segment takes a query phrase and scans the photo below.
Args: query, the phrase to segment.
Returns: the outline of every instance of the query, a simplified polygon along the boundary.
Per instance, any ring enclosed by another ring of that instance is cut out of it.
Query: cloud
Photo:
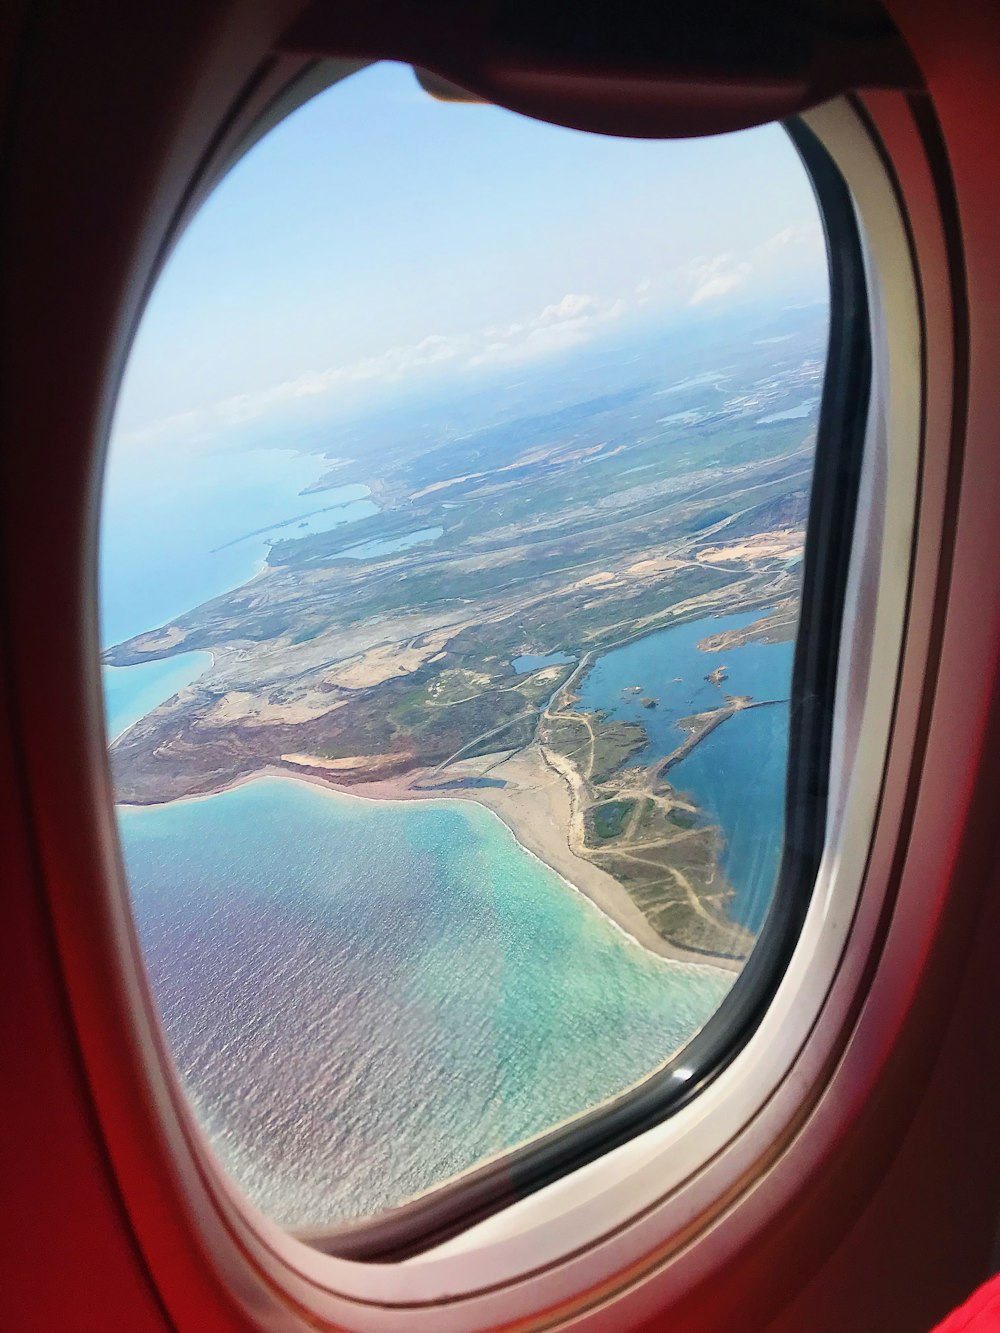
[[[698,257],[683,267],[682,277],[690,287],[687,305],[698,306],[708,301],[718,299],[743,286],[753,272],[753,265],[747,260],[739,258],[728,252],[710,258]]]
[[[231,397],[155,421],[139,429],[121,433],[119,443],[133,445],[182,434],[196,438],[209,438],[231,428],[252,421],[278,406],[326,394],[335,388],[370,383],[390,383],[407,375],[452,363],[461,370],[490,364],[515,363],[545,356],[591,339],[605,323],[619,318],[627,308],[625,300],[603,301],[592,295],[571,293],[537,313],[501,327],[491,326],[476,333],[457,335],[429,334],[415,344],[392,347],[381,353]]]
[[[650,299],[650,292],[652,285],[652,279],[648,276],[644,276],[636,285],[634,289],[634,295],[636,299],[636,304],[640,306],[647,304]]]
[[[728,251],[710,257],[700,256],[681,266],[676,275],[688,306],[694,307],[723,298],[745,286],[750,280],[761,281],[779,270],[800,271],[803,265],[826,264],[822,228],[818,221],[788,225],[745,253],[738,254]]]
[[[186,434],[209,438],[227,429],[256,419],[277,406],[325,394],[338,386],[360,385],[369,382],[390,382],[419,369],[438,366],[459,357],[470,346],[470,337],[431,334],[415,344],[390,348],[380,354],[301,376],[261,389],[234,396],[155,421],[140,429],[123,433],[119,440],[126,444],[137,444],[180,434]]]
[[[823,234],[821,225],[817,220],[811,223],[790,225],[771,236],[758,247],[756,253],[761,256],[773,256],[784,252],[793,247],[804,246],[814,247],[822,242]]]
[[[567,294],[561,301],[548,305],[537,315],[510,325],[504,330],[491,329],[486,331],[491,337],[468,357],[468,366],[473,367],[494,363],[515,363],[550,354],[586,342],[596,334],[602,325],[620,317],[627,308],[624,300],[603,301],[589,294]]]

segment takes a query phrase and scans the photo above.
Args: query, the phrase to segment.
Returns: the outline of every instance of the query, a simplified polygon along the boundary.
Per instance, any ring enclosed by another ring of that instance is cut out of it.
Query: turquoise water
[[[335,799],[303,783],[267,779],[212,798],[147,809],[119,809],[119,825],[143,953],[175,1062],[200,1119],[223,1161],[261,1209],[287,1225],[316,1225],[378,1212],[619,1092],[668,1058],[714,1012],[733,979],[729,972],[659,960],[634,943],[518,843],[494,815],[468,803],[392,804]],[[376,510],[356,486],[302,497],[324,461],[283,450],[169,459],[153,452],[139,469],[112,467],[105,500],[101,555],[102,633],[109,643],[151,627],[239,584],[259,569],[270,534],[351,522]],[[102,673],[110,739],[205,671],[211,655],[199,652]],[[441,534],[437,528],[352,548],[355,558],[383,554]],[[557,653],[539,656],[537,665],[566,660]]]
[[[462,802],[391,803],[334,797],[297,781],[267,778],[207,799],[120,811],[120,830],[147,967],[177,1067],[221,1158],[259,1206],[287,1226],[333,1222],[389,1206],[622,1090],[671,1055],[717,1008],[733,977],[714,968],[658,960],[636,945],[524,849],[489,811]]]
[[[376,513],[379,507],[367,497],[368,487],[356,484],[305,496],[300,492],[326,470],[329,461],[319,456],[274,449],[211,450],[202,446],[172,449],[150,449],[137,453],[111,450],[104,489],[100,549],[100,588],[101,642],[107,646],[159,625],[247,581],[263,566],[269,538],[327,530]]]
[[[320,1225],[377,1213],[624,1090],[668,1058],[714,1013],[733,980],[729,972],[657,959],[634,943],[518,843],[493,814],[467,802],[385,803],[336,798],[300,782],[268,778],[211,798],[119,812],[120,831],[146,964],[177,1068],[220,1158],[259,1207],[286,1226]],[[104,540],[104,624],[108,640],[147,627],[239,582],[259,566],[268,533],[285,525],[351,522],[376,508],[349,486],[326,496],[340,505],[306,519],[318,497],[297,494],[315,475],[318,460],[261,450],[242,456],[243,470],[209,458],[215,493],[178,511],[176,491],[149,476],[140,514],[123,514],[127,487],[107,500]],[[726,872],[740,891],[734,914],[754,927],[763,917],[780,840],[784,708],[743,714],[726,723],[670,775],[726,833]],[[605,655],[583,681],[584,705],[641,722],[651,734],[647,758],[679,744],[676,718],[721,702],[720,690],[702,679],[721,659],[696,649],[700,638],[755,619],[756,612],[677,627]],[[200,675],[210,655],[188,653],[165,661],[103,671],[111,737]],[[779,687],[790,646],[752,645],[722,656],[731,673],[722,689],[763,697]],[[421,531],[391,542],[359,544],[350,554],[375,556],[441,534]],[[517,672],[574,660],[555,652],[518,657]],[[661,700],[652,713],[623,689],[638,685]]]
[[[575,657],[562,652],[557,651],[546,654],[526,654],[512,659],[511,664],[516,673],[521,674],[536,670],[549,665],[562,665],[569,664],[577,660]]]
[[[353,559],[368,559],[405,550],[417,545],[436,540],[443,534],[444,529],[439,526],[421,529],[394,539],[374,540],[355,544],[338,552],[339,557]]]
[[[209,652],[195,651],[156,661],[120,668],[102,667],[107,732],[109,739],[114,739],[135,722],[197,678],[210,666],[212,658]]]
[[[755,700],[789,700],[794,644],[752,643],[722,652],[704,652],[696,645],[709,636],[748,625],[766,613],[761,610],[704,618],[661,631],[605,654],[588,672],[580,688],[581,707],[644,726],[650,743],[630,762],[643,765],[673,752],[687,737],[676,725],[679,719],[723,705],[725,694],[750,695]],[[778,871],[784,830],[784,799],[788,741],[788,705],[785,701],[777,706],[746,711],[729,718],[668,773],[669,784],[691,796],[708,822],[719,825],[726,843],[721,864],[736,893],[729,914],[755,932],[762,925]],[[727,679],[717,686],[704,678],[720,665],[726,667]],[[643,696],[659,700],[655,710],[641,707]]]

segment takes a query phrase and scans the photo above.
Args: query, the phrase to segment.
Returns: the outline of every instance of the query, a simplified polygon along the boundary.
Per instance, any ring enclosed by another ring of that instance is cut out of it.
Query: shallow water
[[[158,626],[247,581],[264,565],[269,540],[306,535],[344,525],[379,512],[365,485],[347,484],[334,490],[302,495],[302,490],[327,470],[328,459],[291,450],[247,449],[222,452],[193,448],[183,451],[152,450],[135,456],[114,451],[108,465],[103,500],[100,555],[100,588],[101,642],[108,646]]]
[[[193,651],[168,658],[121,668],[103,667],[102,672],[107,734],[111,741],[161,703],[195,680],[210,666],[212,658],[209,652]]]
[[[565,665],[577,661],[575,657],[560,651],[556,651],[546,654],[525,654],[512,659],[511,664],[516,673],[521,674],[536,670],[549,665]]]
[[[495,815],[469,802],[390,803],[333,796],[293,780],[267,778],[210,798],[120,812],[121,835],[148,971],[180,1074],[223,1161],[259,1206],[286,1225],[318,1224],[370,1213],[401,1200],[624,1089],[662,1062],[712,1014],[733,980],[728,972],[653,958],[519,844]]]
[[[819,398],[812,398],[794,407],[758,418],[757,424],[761,425],[790,420],[801,419],[809,416],[819,403]]]
[[[438,526],[418,530],[393,539],[378,539],[352,545],[343,549],[336,553],[339,558],[362,559],[373,558],[409,549],[415,546],[437,540],[443,533],[443,527]]]

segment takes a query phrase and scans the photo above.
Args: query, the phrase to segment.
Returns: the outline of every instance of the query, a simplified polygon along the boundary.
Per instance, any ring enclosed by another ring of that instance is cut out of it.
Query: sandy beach
[[[487,755],[451,764],[448,781],[479,778],[485,773],[504,786],[420,786],[421,782],[443,782],[423,769],[383,779],[346,784],[336,778],[355,761],[329,761],[302,753],[282,755],[283,764],[269,764],[232,782],[176,799],[180,802],[200,801],[269,776],[301,781],[337,795],[385,801],[422,801],[459,800],[476,802],[490,810],[504,822],[521,845],[564,879],[569,891],[578,891],[633,940],[658,957],[739,973],[744,963],[740,960],[686,950],[662,939],[622,886],[607,872],[573,851],[567,835],[571,820],[571,798],[565,781],[545,763],[536,745],[509,755]],[[128,803],[120,803],[120,808],[131,808]]]
[[[688,951],[669,943],[658,934],[624,888],[611,875],[573,851],[566,836],[571,816],[570,796],[564,780],[545,764],[536,746],[531,746],[508,757],[487,756],[449,766],[450,780],[479,777],[487,769],[490,778],[505,783],[501,786],[421,788],[420,783],[427,780],[426,772],[347,785],[336,782],[336,769],[308,765],[306,755],[283,756],[289,767],[269,767],[266,774],[295,777],[341,794],[384,800],[470,800],[488,808],[504,821],[521,845],[550,867],[638,943],[657,956],[739,972],[742,962]]]

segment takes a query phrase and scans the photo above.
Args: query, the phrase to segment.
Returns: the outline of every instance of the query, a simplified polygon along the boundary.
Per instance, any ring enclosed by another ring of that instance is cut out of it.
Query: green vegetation
[[[326,627],[323,625],[316,625],[304,628],[293,635],[290,640],[291,645],[296,645],[311,641],[320,635]]]
[[[632,723],[598,720],[592,726],[594,738],[593,759],[590,775],[592,781],[598,784],[606,781],[647,745],[647,736],[642,727]]]
[[[622,831],[628,818],[634,809],[635,801],[620,798],[593,806],[589,812],[593,832],[597,839],[606,840],[616,838]]]
[[[812,449],[809,428],[800,420],[758,424],[788,394],[816,391],[824,331],[817,324],[798,355],[746,339],[736,353],[731,342],[652,346],[604,368],[554,371],[551,386],[534,370],[489,401],[482,395],[417,413],[398,407],[365,424],[360,442],[337,438],[330,452],[371,461],[335,471],[338,482],[367,480],[381,511],[344,528],[287,537],[270,547],[265,571],[248,584],[109,651],[105,660],[121,666],[203,647],[212,650],[216,665],[188,692],[156,711],[116,742],[112,757],[120,799],[143,802],[208,790],[289,756],[351,761],[335,780],[350,783],[390,774],[404,782],[460,781],[460,762],[530,747],[571,795],[570,845],[616,878],[664,937],[693,950],[741,955],[749,940],[726,916],[727,888],[718,866],[718,836],[657,774],[645,727],[580,711],[578,689],[589,665],[607,649],[658,629],[725,609],[769,611],[763,634],[791,634],[800,575],[783,556],[797,551],[808,499]],[[344,547],[398,538],[426,526],[443,529],[440,539],[396,554],[346,560]],[[576,657],[576,663],[517,675],[512,660],[555,646]],[[760,557],[745,541],[763,535]],[[817,315],[784,315],[804,326]],[[647,694],[638,701],[652,711],[659,701]]]

